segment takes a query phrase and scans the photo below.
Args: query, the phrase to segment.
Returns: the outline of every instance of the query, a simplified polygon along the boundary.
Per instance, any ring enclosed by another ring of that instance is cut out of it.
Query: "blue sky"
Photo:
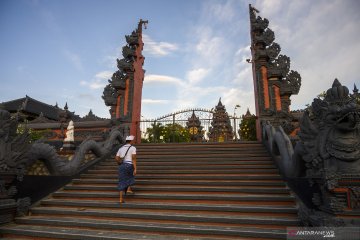
[[[57,102],[62,108],[67,101],[70,110],[84,117],[91,108],[95,114],[102,117],[109,117],[108,109],[101,98],[103,88],[116,68],[116,58],[121,58],[121,49],[125,44],[124,35],[130,34],[137,26],[139,19],[149,20],[148,28],[144,32],[144,50],[146,75],[143,90],[142,115],[146,118],[155,118],[181,109],[197,107],[210,109],[215,106],[221,97],[229,113],[233,113],[235,105],[239,104],[242,108],[236,110],[237,115],[243,114],[248,107],[254,112],[254,100],[251,67],[245,60],[250,57],[250,48],[248,4],[253,4],[260,12],[260,16],[268,18],[270,22],[269,26],[275,33],[275,40],[282,48],[281,53],[291,57],[291,69],[298,71],[302,77],[302,86],[298,95],[292,97],[292,109],[301,109],[321,92],[328,89],[336,77],[345,85],[352,89],[354,82],[359,88],[358,59],[360,52],[360,34],[359,30],[360,14],[360,0],[304,0],[300,1],[278,0],[255,1],[227,0],[144,0],[133,1],[94,0],[0,0],[0,102],[28,96],[53,105]]]

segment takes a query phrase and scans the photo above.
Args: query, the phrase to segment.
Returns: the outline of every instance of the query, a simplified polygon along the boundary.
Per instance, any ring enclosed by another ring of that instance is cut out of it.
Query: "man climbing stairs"
[[[286,228],[300,225],[294,199],[280,176],[272,160],[261,143],[255,142],[237,143],[177,144],[145,144],[137,145],[138,172],[136,177],[135,194],[126,196],[124,204],[118,204],[117,178],[117,166],[114,159],[107,159],[56,192],[32,207],[29,216],[17,218],[15,223],[0,226],[1,236],[5,238],[38,239],[286,239]]]

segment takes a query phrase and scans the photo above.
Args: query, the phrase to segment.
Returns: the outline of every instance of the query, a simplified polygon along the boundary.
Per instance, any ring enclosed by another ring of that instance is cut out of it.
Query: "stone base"
[[[17,203],[12,199],[1,199],[0,202],[0,225],[3,224],[13,222],[14,219],[16,215],[17,207]]]
[[[64,142],[62,149],[65,150],[75,150],[76,147],[75,146],[74,142]]]

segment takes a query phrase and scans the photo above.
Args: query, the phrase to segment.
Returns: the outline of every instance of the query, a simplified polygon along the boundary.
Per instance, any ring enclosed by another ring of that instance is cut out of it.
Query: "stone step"
[[[168,210],[187,211],[208,211],[224,213],[228,212],[233,213],[270,213],[275,214],[282,213],[293,214],[297,214],[297,210],[295,206],[286,206],[288,205],[281,206],[261,204],[253,205],[225,204],[193,204],[178,203],[174,204],[168,203],[157,203],[145,202],[137,203],[135,202],[129,203],[128,202],[122,205],[122,209],[133,209],[154,210],[157,212],[163,210],[170,211]],[[53,199],[46,199],[41,201],[41,206],[48,206],[57,207],[61,206],[74,207],[81,209],[85,207],[86,208],[113,208],[118,209],[119,205],[117,201],[107,201],[103,200],[99,201],[91,200],[81,200]]]
[[[246,155],[250,154],[251,155],[255,154],[260,156],[264,156],[268,155],[268,152],[264,149],[240,149],[242,150],[236,149],[184,149],[153,149],[145,150],[137,148],[137,153],[140,155],[179,155],[184,154],[185,151],[187,154],[200,155],[204,154],[208,155],[215,154],[236,154],[240,156],[242,155]]]
[[[163,180],[155,179],[147,180],[143,180],[136,178],[136,185],[157,185],[155,186],[164,185],[181,185],[204,186],[235,186],[239,187],[246,186],[281,186],[285,187],[287,185],[283,181],[279,180],[262,180],[264,179],[256,180],[236,180],[228,181],[222,180],[224,181],[216,180],[193,180],[179,179],[171,180],[167,179]],[[97,185],[108,184],[117,184],[119,180],[115,179],[100,179],[82,178],[80,179],[74,179],[72,182],[75,184],[93,184]]]
[[[151,186],[142,185],[137,184],[136,186],[132,188],[135,191],[146,192],[144,191],[160,192],[158,191],[169,192],[216,192],[239,193],[253,193],[276,194],[289,194],[289,190],[285,188],[263,187],[256,187],[258,188],[251,187],[243,188],[235,187],[229,188],[231,187],[224,187],[220,188],[216,187],[188,187],[166,186],[168,187],[158,186],[155,187]],[[106,186],[82,185],[81,186],[77,185],[68,185],[63,188],[65,190],[73,190],[71,191],[77,190],[100,191],[112,191],[117,189],[115,183],[114,185]]]
[[[300,222],[296,216],[291,217],[261,216],[240,216],[225,214],[210,214],[198,213],[194,214],[188,213],[178,213],[170,212],[172,213],[158,212],[137,212],[123,209],[121,205],[119,209],[84,209],[86,208],[78,209],[74,209],[55,207],[50,208],[44,207],[39,207],[31,209],[32,216],[47,217],[46,215],[57,216],[63,216],[67,217],[71,216],[76,217],[89,217],[93,219],[101,217],[102,219],[109,218],[124,219],[128,220],[137,218],[138,222],[144,219],[152,220],[153,223],[159,220],[163,220],[175,222],[176,221],[180,222],[205,223],[247,224],[272,225],[297,226]]]
[[[241,159],[239,160],[245,159],[243,160],[254,158],[268,158],[270,154],[266,153],[261,154],[257,153],[246,153],[242,154],[230,153],[191,153],[187,152],[168,154],[170,153],[165,153],[157,152],[159,153],[151,154],[145,154],[137,153],[138,157],[142,159],[157,159],[155,158],[164,159],[168,159],[170,156],[172,160],[174,160],[181,159],[179,160],[188,159],[193,159],[195,158],[200,159],[209,158],[228,159]]]
[[[209,239],[287,239],[286,226],[299,226],[300,222],[297,216],[297,209],[295,205],[295,198],[291,195],[273,162],[264,148],[259,142],[247,143],[215,144],[145,144],[137,145],[138,159],[138,172],[133,189],[136,193],[125,195],[125,204],[119,204],[118,179],[117,166],[113,157],[100,162],[92,169],[81,175],[69,184],[31,208],[31,216],[16,219],[16,223],[0,227],[1,237],[7,238],[30,239],[176,239]]]
[[[183,174],[164,174],[160,175],[156,174],[141,174],[137,175],[136,179],[140,180],[151,179],[179,179],[179,181],[184,180],[217,180],[221,181],[240,180],[283,180],[279,174],[263,174],[259,173],[257,174],[251,174],[253,175],[247,174],[243,175],[237,174],[225,174],[227,175],[221,174],[217,175],[211,174],[187,174],[189,175]],[[84,178],[107,179],[118,179],[118,174],[110,174],[106,175],[102,174],[83,174],[82,177]]]
[[[244,147],[245,148],[250,148],[248,147],[254,148],[258,147],[259,148],[264,149],[262,142],[258,141],[242,141],[244,142],[238,141],[240,142],[230,142],[218,143],[220,142],[214,143],[207,142],[197,143],[146,143],[134,145],[139,148],[166,148],[164,149],[173,148],[240,148]]]
[[[171,166],[165,165],[149,166],[151,165],[145,166],[143,164],[137,164],[138,172],[140,170],[145,172],[150,171],[163,171],[161,172],[176,171],[177,169],[180,171],[200,171],[204,172],[209,171],[225,171],[248,170],[256,170],[260,171],[261,170],[268,171],[273,170],[277,172],[279,172],[277,168],[271,165],[235,165],[223,166],[219,165],[207,166],[200,166],[196,165],[190,166]],[[118,167],[118,165],[113,164],[115,165],[109,166],[100,166],[94,167],[92,171],[117,171]]]
[[[144,233],[124,231],[119,230],[117,231],[112,230],[100,229],[95,230],[93,229],[66,228],[62,226],[55,226],[33,225],[10,224],[5,226],[0,227],[0,229],[5,238],[9,236],[9,239],[38,239],[40,238],[44,240],[47,239],[52,240],[56,239],[87,240],[122,240],[137,239],[160,240],[169,240],[171,236],[171,240],[205,240],[218,239],[217,237],[213,238],[209,236],[199,237],[201,236],[193,236],[189,235],[185,236],[178,234],[164,235],[166,234],[155,234],[151,232],[147,232],[145,237]],[[241,240],[246,238],[240,238]]]
[[[208,174],[206,175],[213,174],[241,174],[248,173],[253,174],[258,173],[262,174],[269,173],[279,173],[278,169],[272,168],[273,169],[265,168],[254,168],[244,169],[240,168],[238,169],[234,168],[226,169],[181,169],[181,168],[162,170],[161,168],[160,170],[154,169],[145,169],[138,167],[137,172],[137,174],[141,175],[152,174],[162,174],[160,175],[169,174]],[[107,170],[109,169],[100,169],[88,170],[87,173],[90,174],[117,175],[118,173],[118,168]]]
[[[294,202],[294,198],[293,196],[277,194],[222,194],[220,195],[215,193],[213,194],[185,193],[180,194],[160,193],[136,193],[136,194],[129,196],[128,199],[141,199],[164,200],[171,200],[175,201],[182,200],[191,200],[196,201],[200,200],[209,201],[216,201],[247,202],[251,201],[264,202]],[[107,198],[107,199],[114,198],[118,198],[120,194],[116,191],[112,192],[92,191],[91,192],[87,191],[82,192],[74,191],[76,192],[68,191],[59,191],[52,194],[53,198],[75,198],[79,199],[84,198],[98,199]]]
[[[230,161],[226,160],[216,161],[212,160],[208,161],[203,160],[199,161],[194,159],[191,161],[183,161],[185,162],[179,161],[160,161],[156,159],[144,161],[143,159],[139,158],[138,163],[139,166],[150,167],[164,166],[165,167],[171,166],[191,168],[195,166],[200,167],[210,167],[214,166],[219,167],[229,167],[236,166],[240,167],[245,166],[243,167],[250,166],[268,166],[275,167],[273,160],[248,160],[240,161],[232,160]],[[109,159],[98,164],[95,168],[104,167],[112,167],[117,165],[114,159]]]
[[[88,229],[111,230],[117,231],[122,230],[140,232],[144,234],[148,232],[155,233],[172,233],[185,235],[188,234],[205,235],[215,235],[213,238],[225,236],[236,238],[237,237],[257,237],[261,236],[265,238],[286,239],[286,231],[281,229],[269,229],[253,228],[231,227],[215,226],[211,225],[207,226],[198,226],[183,224],[140,222],[124,221],[95,219],[81,218],[77,219],[64,217],[54,217],[50,218],[42,217],[36,217],[28,218],[26,217],[17,219],[18,224],[24,224],[50,226],[59,226],[63,227],[63,234],[66,234],[68,228],[77,228],[81,231],[84,228]]]

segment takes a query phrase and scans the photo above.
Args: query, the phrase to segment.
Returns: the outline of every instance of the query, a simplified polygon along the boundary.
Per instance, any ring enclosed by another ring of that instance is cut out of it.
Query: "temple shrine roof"
[[[49,119],[55,120],[59,120],[58,114],[59,110],[62,110],[56,106],[50,105],[37,100],[30,97],[26,95],[25,97],[5,102],[0,103],[4,108],[6,110],[10,112],[16,112],[19,110],[33,115],[38,116],[42,113],[43,116]]]

